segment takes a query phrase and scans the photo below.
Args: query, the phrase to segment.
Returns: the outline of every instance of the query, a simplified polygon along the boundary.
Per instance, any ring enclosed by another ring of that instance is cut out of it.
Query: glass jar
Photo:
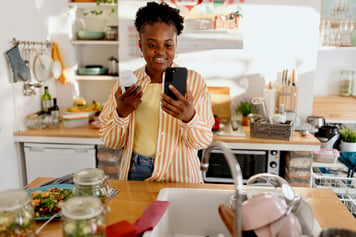
[[[74,197],[64,202],[61,212],[63,219],[63,237],[105,237],[106,233],[106,220],[109,210],[108,206],[104,205],[99,198],[95,197],[87,196],[83,196],[79,197]]]
[[[342,71],[340,72],[339,89],[339,95],[342,96],[350,96],[352,95],[353,83],[353,71]]]
[[[30,237],[35,236],[35,224],[34,209],[31,202],[31,198],[25,190],[19,190],[16,189],[12,190],[7,190],[0,192],[0,237]]]
[[[73,196],[92,196],[100,198],[104,203],[107,199],[109,189],[107,176],[104,173],[104,171],[98,168],[89,168],[87,169],[83,169],[79,171],[74,174],[73,179],[74,183]]]

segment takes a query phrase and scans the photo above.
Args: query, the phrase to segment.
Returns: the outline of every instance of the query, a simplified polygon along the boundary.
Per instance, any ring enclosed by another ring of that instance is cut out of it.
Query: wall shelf
[[[119,46],[119,41],[103,40],[72,40],[73,45],[97,45],[101,46],[108,45]]]
[[[118,80],[118,76],[104,75],[76,75],[75,78],[76,80],[85,81],[98,81],[102,80],[100,81],[107,80],[105,81],[114,80]]]

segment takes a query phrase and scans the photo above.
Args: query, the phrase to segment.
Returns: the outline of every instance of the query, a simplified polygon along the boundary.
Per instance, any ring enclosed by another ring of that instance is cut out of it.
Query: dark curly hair
[[[169,25],[174,25],[177,31],[177,35],[180,35],[183,29],[184,18],[179,14],[179,10],[171,7],[165,2],[158,3],[154,2],[148,2],[146,6],[139,8],[136,14],[135,26],[138,32],[142,33],[144,26],[148,24],[153,25],[154,23],[161,22],[165,23]]]

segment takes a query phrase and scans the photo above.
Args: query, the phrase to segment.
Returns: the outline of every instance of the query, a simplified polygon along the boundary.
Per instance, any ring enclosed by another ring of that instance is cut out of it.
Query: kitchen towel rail
[[[16,40],[15,36],[12,41],[13,44],[15,45],[19,44],[28,45],[39,45],[43,46],[46,45],[48,47],[52,47],[52,42],[48,41],[49,40],[43,41],[22,41]]]

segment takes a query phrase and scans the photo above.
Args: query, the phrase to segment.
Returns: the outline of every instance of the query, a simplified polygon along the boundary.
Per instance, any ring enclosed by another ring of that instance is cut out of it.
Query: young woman
[[[166,68],[178,66],[173,62],[176,55],[177,37],[183,30],[183,17],[179,15],[179,11],[165,3],[148,2],[146,6],[140,8],[136,13],[135,25],[139,35],[139,47],[146,62],[144,66],[133,72],[137,79],[138,89],[135,84],[123,93],[120,88],[120,80],[116,83],[100,116],[103,127],[100,130],[100,136],[106,146],[115,149],[123,148],[120,170],[120,179],[196,183],[202,182],[200,167],[200,162],[197,155],[197,151],[208,146],[212,140],[212,127],[215,122],[211,108],[211,102],[206,84],[199,73],[188,69],[187,80],[187,87],[185,97],[171,85],[170,89],[179,100],[174,100],[163,93],[162,81]]]

